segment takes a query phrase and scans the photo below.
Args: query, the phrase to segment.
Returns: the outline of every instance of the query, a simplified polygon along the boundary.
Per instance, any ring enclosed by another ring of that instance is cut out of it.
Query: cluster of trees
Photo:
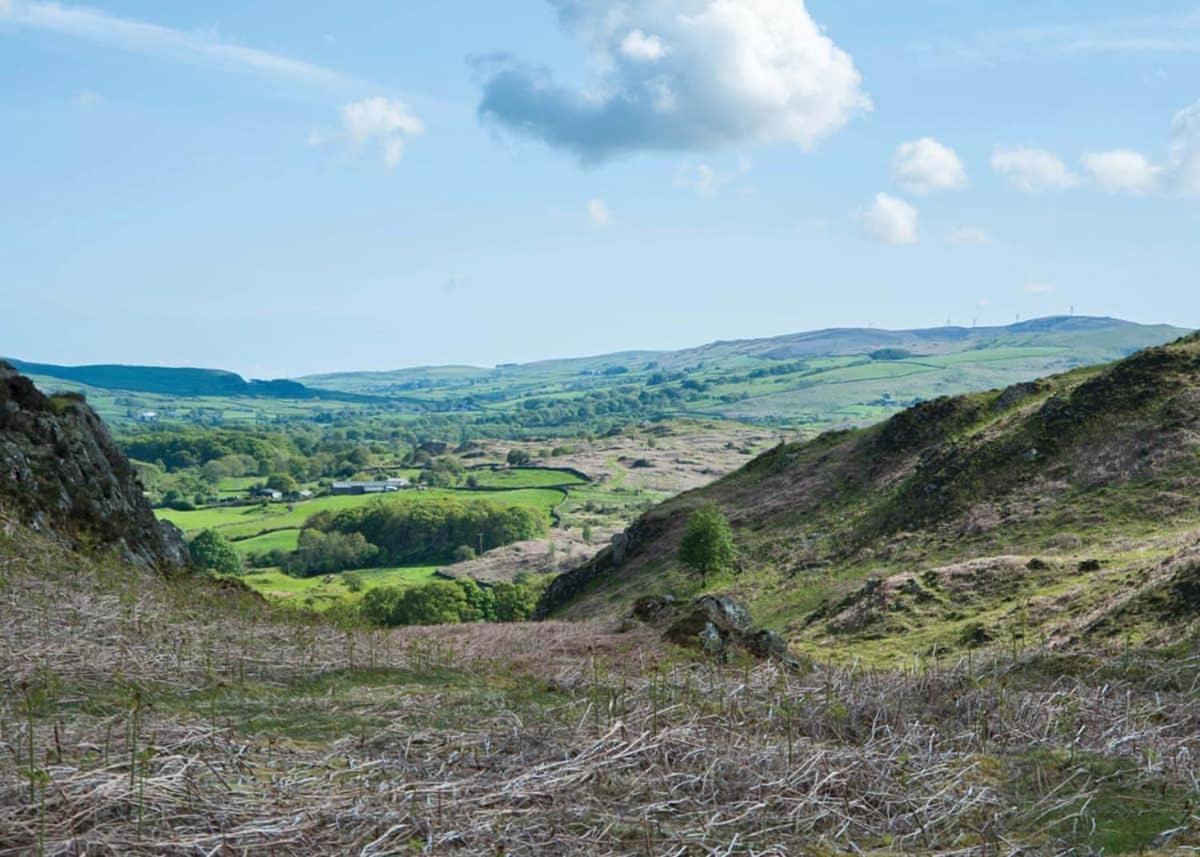
[[[372,566],[379,554],[379,550],[367,541],[361,533],[324,532],[316,529],[303,529],[299,537],[297,550],[283,557],[281,563],[284,571],[293,576],[304,577]]]
[[[450,497],[424,499],[418,503],[372,503],[339,511],[327,510],[314,515],[306,524],[306,531],[319,531],[324,534],[359,535],[378,551],[371,560],[374,565],[401,565],[447,563],[453,561],[459,547],[477,545],[481,540],[486,549],[543,536],[547,528],[545,518],[535,510],[520,506],[505,507],[481,500],[465,501]]]
[[[538,598],[538,586],[527,581],[503,582],[483,587],[469,579],[449,581],[435,581],[413,587],[381,587],[366,591],[359,607],[362,617],[373,624],[386,627],[409,625],[451,624],[476,621],[507,622],[524,621],[532,617]]]

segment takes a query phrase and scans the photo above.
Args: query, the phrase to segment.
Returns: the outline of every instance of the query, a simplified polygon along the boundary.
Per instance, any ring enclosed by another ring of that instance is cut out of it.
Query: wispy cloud
[[[997,63],[1020,61],[1032,54],[1076,55],[1106,53],[1133,54],[1183,54],[1200,53],[1200,10],[1181,14],[1112,17],[1060,24],[1034,25],[983,31],[968,35],[912,44],[911,48],[943,60]]]
[[[60,34],[109,46],[130,52],[309,85],[337,88],[346,88],[361,85],[350,76],[309,62],[242,45],[226,39],[215,33],[186,31],[128,18],[118,17],[97,9],[46,2],[25,2],[21,0],[0,0],[0,26]]]
[[[606,202],[603,199],[595,198],[588,201],[587,206],[587,212],[590,220],[593,225],[598,228],[605,228],[612,224],[612,214]]]

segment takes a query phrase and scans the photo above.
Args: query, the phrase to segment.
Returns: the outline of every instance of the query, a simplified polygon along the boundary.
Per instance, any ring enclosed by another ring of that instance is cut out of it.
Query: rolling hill
[[[623,558],[610,550],[559,580],[543,604],[544,612],[572,617],[621,614],[639,597],[698,591],[701,583],[683,572],[675,553],[691,511],[712,502],[728,514],[740,549],[740,568],[710,585],[733,594],[790,633],[793,643],[816,656],[886,662],[993,647],[1028,646],[1070,647],[1110,637],[1165,645],[1189,637],[1200,616],[1200,334],[1147,350],[1107,367],[1092,367],[988,392],[930,400],[867,429],[827,433],[810,442],[780,446],[709,486],[680,496],[648,512],[631,527]]]
[[[312,388],[387,396],[402,396],[432,411],[475,411],[483,414],[568,406],[607,390],[657,397],[667,412],[820,427],[868,422],[888,415],[917,400],[1010,384],[1075,367],[1110,361],[1181,336],[1188,331],[1166,325],[1147,326],[1110,318],[1052,317],[1001,327],[947,327],[924,330],[830,329],[770,338],[722,342],[674,352],[634,351],[593,357],[504,365],[490,369],[454,366],[312,376],[299,379]]]

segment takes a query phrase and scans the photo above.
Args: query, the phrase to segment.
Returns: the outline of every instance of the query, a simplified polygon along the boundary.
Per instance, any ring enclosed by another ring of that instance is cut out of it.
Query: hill
[[[239,375],[229,371],[199,368],[114,365],[65,366],[30,362],[7,358],[7,362],[25,374],[71,382],[99,389],[147,393],[181,397],[219,396],[236,397],[256,397],[304,400],[328,395],[297,382],[284,379],[247,381]]]
[[[675,352],[635,351],[594,357],[505,365],[487,369],[457,366],[312,376],[300,379],[311,388],[400,397],[431,412],[456,412],[466,419],[502,418],[505,414],[607,409],[615,399],[634,417],[687,414],[771,422],[815,429],[833,425],[866,423],[894,413],[916,400],[1015,383],[1066,369],[1119,359],[1142,348],[1173,340],[1188,331],[1165,325],[1146,326],[1110,318],[1052,317],[1001,327],[947,327],[924,330],[830,329],[770,338],[716,343]]]
[[[27,380],[6,369],[0,408],[0,687],[0,852],[18,854],[427,854],[594,855],[715,853],[864,854],[1185,854],[1200,843],[1195,807],[1198,662],[1193,645],[1153,648],[1154,627],[1177,628],[1196,595],[1184,566],[1189,543],[1175,531],[1191,514],[1194,495],[1175,502],[1180,519],[1163,524],[1164,498],[1135,513],[1161,551],[1142,556],[1155,580],[1131,580],[1126,611],[1105,614],[1116,626],[1066,657],[1039,643],[949,664],[930,657],[921,669],[859,670],[812,662],[739,660],[724,665],[666,645],[650,627],[578,622],[381,629],[274,608],[233,582],[158,573],[144,561],[142,513],[127,467],[77,397],[43,398]],[[1114,473],[1186,481],[1196,407],[1197,340],[1119,365],[1000,394],[930,403],[878,429],[775,450],[710,491],[739,514],[739,536],[748,548],[754,518],[796,528],[823,496],[830,509],[811,525],[837,531],[839,511],[876,509],[849,522],[828,556],[878,556],[907,549],[896,527],[952,535],[968,502],[987,491],[948,461],[952,440],[974,450],[981,479],[997,477],[1003,460],[982,452],[1020,423],[1060,442],[1045,453],[1056,462],[1079,462],[1086,485],[1121,485]],[[646,517],[625,572],[646,561],[679,511]],[[1058,477],[1055,463],[1047,473],[1025,468],[997,486],[997,499],[1018,498]],[[903,508],[913,493],[943,493],[952,511],[942,515],[932,502]],[[806,546],[790,540],[781,559],[806,566]],[[891,480],[895,490],[875,505],[866,495]],[[908,583],[870,591],[919,597]],[[93,504],[105,499],[115,513],[97,521]],[[1131,456],[1122,453],[1130,435],[1144,439]],[[945,587],[964,577],[938,573]]]
[[[1040,644],[1064,648],[1105,637],[1169,643],[1190,637],[1200,613],[1200,335],[1149,349],[1108,367],[1083,369],[1006,389],[925,402],[871,428],[826,434],[810,442],[777,447],[724,479],[653,508],[632,526],[622,557],[609,550],[555,584],[544,610],[566,616],[618,615],[640,596],[695,592],[700,584],[683,573],[675,556],[681,533],[692,509],[715,502],[733,522],[742,567],[709,585],[738,596],[789,633],[800,649],[825,657],[890,662],[980,648]]]

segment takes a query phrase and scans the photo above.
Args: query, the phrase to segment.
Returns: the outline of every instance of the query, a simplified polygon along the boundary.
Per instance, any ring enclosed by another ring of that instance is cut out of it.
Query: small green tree
[[[699,574],[702,581],[706,581],[709,575],[728,569],[734,561],[736,552],[732,532],[727,518],[715,505],[710,504],[697,509],[689,518],[678,554],[680,561],[691,570]]]
[[[215,530],[207,529],[198,534],[189,544],[189,551],[193,564],[200,569],[216,571],[225,574],[240,574],[243,570],[243,563],[241,557],[227,539]]]
[[[291,494],[296,492],[299,487],[297,481],[290,475],[286,473],[274,473],[266,480],[266,488],[279,491],[285,494]]]
[[[510,466],[520,466],[528,464],[531,460],[530,454],[524,450],[516,449],[512,449],[507,453],[506,460]]]
[[[454,563],[467,562],[476,559],[476,553],[475,549],[468,545],[461,545],[454,550],[452,558]]]

